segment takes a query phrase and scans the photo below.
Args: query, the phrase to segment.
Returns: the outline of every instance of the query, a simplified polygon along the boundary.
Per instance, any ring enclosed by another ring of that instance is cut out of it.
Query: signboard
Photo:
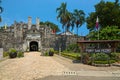
[[[110,49],[86,49],[86,52],[91,53],[101,53],[99,52],[104,53],[111,53],[113,51]]]
[[[0,61],[3,57],[3,48],[0,48]]]

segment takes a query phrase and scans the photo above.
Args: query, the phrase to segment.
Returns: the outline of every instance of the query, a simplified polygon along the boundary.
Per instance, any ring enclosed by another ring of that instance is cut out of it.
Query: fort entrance
[[[38,51],[38,42],[34,41],[31,41],[30,44],[30,51]]]

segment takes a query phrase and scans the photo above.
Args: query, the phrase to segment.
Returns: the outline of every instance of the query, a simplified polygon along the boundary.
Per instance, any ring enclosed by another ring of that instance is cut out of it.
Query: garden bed
[[[80,54],[78,53],[61,53],[61,56],[74,60],[78,60],[79,59],[80,61]]]

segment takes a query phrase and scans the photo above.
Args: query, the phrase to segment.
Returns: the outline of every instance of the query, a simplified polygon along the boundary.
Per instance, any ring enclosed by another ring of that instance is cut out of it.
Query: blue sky
[[[98,3],[99,2],[101,1],[99,0],[2,0],[2,4],[1,4],[4,9],[4,12],[1,14],[2,18],[2,23],[1,21],[0,26],[4,25],[5,24],[9,25],[13,24],[15,20],[18,22],[22,21],[26,23],[27,23],[28,17],[29,16],[33,17],[32,18],[32,21],[34,25],[35,23],[36,17],[39,17],[41,21],[50,21],[58,25],[62,31],[61,23],[60,25],[59,21],[57,21],[56,16],[57,16],[56,9],[56,8],[60,6],[62,2],[66,2],[67,4],[67,9],[72,12],[73,12],[74,9],[77,9],[84,10],[84,11],[86,15],[86,17],[87,17],[89,13],[94,11],[95,9],[94,10],[94,5]],[[79,35],[85,36],[86,35],[90,32],[89,31],[86,26],[86,24],[85,24],[80,28],[79,29]],[[106,1],[116,1],[114,0],[103,0]],[[74,29],[75,34],[76,33],[76,29]]]

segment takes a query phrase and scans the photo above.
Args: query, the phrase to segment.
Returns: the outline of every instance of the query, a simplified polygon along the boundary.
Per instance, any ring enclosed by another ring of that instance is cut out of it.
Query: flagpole
[[[98,41],[99,39],[99,29],[98,31]]]
[[[97,15],[96,24],[96,28],[98,32],[98,41],[99,39],[99,20]],[[99,42],[98,44],[98,49],[99,47]]]

